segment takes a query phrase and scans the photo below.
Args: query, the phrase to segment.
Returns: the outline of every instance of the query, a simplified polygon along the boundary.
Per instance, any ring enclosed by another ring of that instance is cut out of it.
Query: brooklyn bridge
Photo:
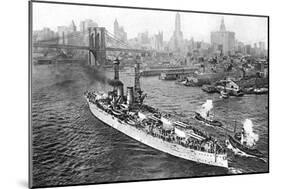
[[[107,53],[112,52],[117,52],[122,53],[126,52],[131,53],[135,55],[143,54],[144,55],[150,55],[155,56],[163,54],[168,54],[168,52],[164,51],[151,50],[143,49],[138,49],[134,48],[127,43],[119,39],[111,33],[104,27],[89,27],[88,30],[87,43],[82,42],[77,44],[71,41],[77,41],[81,38],[81,34],[77,33],[71,33],[67,35],[58,36],[53,38],[41,40],[33,41],[32,46],[34,52],[40,52],[44,51],[47,52],[52,49],[58,52],[62,52],[65,50],[81,50],[88,53],[88,64],[94,66],[98,66],[106,64]]]

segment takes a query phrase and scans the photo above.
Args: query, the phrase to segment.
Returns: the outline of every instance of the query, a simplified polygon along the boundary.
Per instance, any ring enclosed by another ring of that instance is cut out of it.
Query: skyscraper
[[[221,32],[225,32],[226,30],[226,28],[224,23],[224,19],[223,17],[221,21],[220,30]]]
[[[181,14],[177,13],[175,19],[175,29],[172,37],[170,43],[171,48],[176,51],[181,51],[183,46],[183,34],[181,30],[181,24],[180,15]]]
[[[114,36],[120,40],[125,41],[127,41],[127,34],[124,29],[123,27],[119,26],[119,24],[117,20],[118,19],[115,19],[114,24]]]
[[[226,28],[224,21],[224,18],[221,19],[220,27],[219,31],[217,31],[211,32],[211,44],[213,48],[217,51],[218,51],[224,55],[229,55],[234,54],[235,50],[235,33],[230,31],[227,31]]]
[[[180,34],[181,30],[181,24],[180,17],[179,13],[176,14],[175,23],[175,32],[179,32]]]

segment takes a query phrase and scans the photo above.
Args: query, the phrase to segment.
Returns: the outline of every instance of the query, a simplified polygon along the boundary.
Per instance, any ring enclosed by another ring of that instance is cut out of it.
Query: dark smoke
[[[86,65],[83,65],[83,69],[86,74],[91,82],[93,83],[95,82],[99,82],[103,84],[108,84],[108,82],[110,79],[106,77],[106,75],[101,71],[96,68]]]
[[[115,86],[120,86],[124,84],[119,80],[116,80],[108,78],[103,71],[102,71],[97,68],[92,67],[87,65],[84,65],[84,71],[87,75],[92,83],[97,82],[99,82],[106,85]]]
[[[84,71],[87,75],[89,78],[91,82],[99,82],[103,84],[113,86],[111,87],[117,86],[121,86],[124,84],[119,80],[115,80],[107,77],[104,72],[100,70],[97,68],[92,67],[87,65],[83,65],[84,69]]]
[[[119,80],[110,80],[112,79],[108,80],[108,83],[109,85],[114,87],[115,86],[123,86],[123,83]]]

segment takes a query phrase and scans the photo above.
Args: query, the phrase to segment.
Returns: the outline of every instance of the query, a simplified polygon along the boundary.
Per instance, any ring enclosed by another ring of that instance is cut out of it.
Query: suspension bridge
[[[119,39],[113,34],[108,31],[103,27],[92,27],[88,29],[88,33],[74,32],[70,33],[66,35],[63,33],[59,36],[50,39],[38,40],[33,42],[33,49],[43,48],[50,49],[55,49],[59,51],[63,49],[78,50],[88,51],[88,64],[96,66],[103,65],[106,63],[106,53],[111,51],[120,52],[146,53],[168,54],[166,53],[168,52],[153,50],[137,49],[132,47],[127,43]]]

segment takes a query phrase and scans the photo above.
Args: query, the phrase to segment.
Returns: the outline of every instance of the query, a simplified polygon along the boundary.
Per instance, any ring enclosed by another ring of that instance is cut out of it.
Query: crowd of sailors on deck
[[[151,134],[152,136],[160,138],[165,141],[170,142],[176,143],[188,148],[205,152],[220,154],[224,154],[225,150],[218,144],[216,140],[211,137],[207,136],[206,136],[204,140],[199,140],[192,137],[180,137],[175,134],[174,130],[165,130],[160,126],[156,124],[151,124],[153,125],[148,126],[146,130],[148,134]],[[193,128],[194,133],[198,133],[196,134],[202,133],[202,132],[198,130]]]

